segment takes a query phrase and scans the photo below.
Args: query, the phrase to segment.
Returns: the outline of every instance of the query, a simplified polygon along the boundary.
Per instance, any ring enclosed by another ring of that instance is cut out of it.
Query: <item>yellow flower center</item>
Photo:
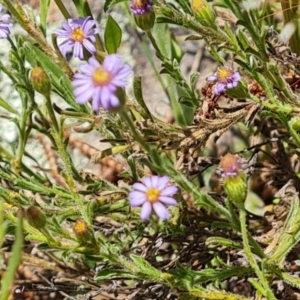
[[[112,77],[110,73],[102,68],[103,67],[98,67],[94,72],[92,78],[95,86],[103,86],[107,85],[111,81]]]
[[[192,1],[191,5],[193,10],[196,11],[200,11],[205,8],[207,7],[207,5],[206,1],[200,0],[192,0]]]
[[[78,28],[77,28],[75,29],[74,29],[72,33],[72,37],[74,40],[79,42],[82,43],[84,38],[84,33],[82,29]]]
[[[228,78],[228,77],[232,76],[234,72],[233,71],[232,69],[225,67],[220,67],[217,72],[217,75],[218,81],[223,82],[227,82]]]
[[[149,188],[146,192],[147,200],[150,202],[154,202],[158,201],[158,198],[160,194],[160,191],[158,189],[154,188]]]
[[[75,224],[73,228],[73,229],[75,233],[75,234],[80,235],[81,235],[85,234],[88,230],[87,225],[84,221],[78,220]]]

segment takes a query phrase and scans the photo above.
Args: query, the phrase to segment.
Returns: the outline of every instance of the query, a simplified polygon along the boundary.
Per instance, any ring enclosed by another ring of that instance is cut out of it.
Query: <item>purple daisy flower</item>
[[[215,87],[214,92],[216,95],[220,95],[222,93],[227,89],[230,89],[236,87],[241,79],[241,76],[238,71],[234,71],[231,67],[223,66],[218,68],[217,72],[213,75],[206,78],[208,79],[205,79],[209,82],[217,82],[216,86]]]
[[[89,59],[87,64],[79,66],[80,73],[75,74],[71,85],[75,88],[74,93],[77,103],[83,104],[92,99],[92,106],[94,111],[98,111],[102,107],[107,110],[119,107],[121,103],[115,94],[118,87],[124,87],[127,85],[126,78],[133,73],[130,65],[122,65],[122,59],[116,54],[106,55],[102,65],[93,56]]]
[[[140,215],[141,219],[145,221],[149,218],[151,213],[153,209],[160,219],[167,219],[169,216],[169,212],[165,206],[168,205],[174,206],[177,204],[176,200],[172,197],[179,189],[175,186],[169,186],[167,185],[170,179],[169,177],[165,176],[150,176],[142,178],[142,183],[137,183],[133,184],[133,191],[129,193],[129,198],[131,207],[135,207],[142,206]]]
[[[130,8],[133,14],[138,15],[142,15],[150,12],[151,8],[153,4],[152,0],[131,0],[130,3]]]
[[[84,58],[83,49],[84,48],[93,55],[96,51],[94,44],[96,40],[94,35],[98,34],[101,30],[99,28],[95,28],[96,22],[89,17],[85,17],[87,18],[69,19],[68,18],[67,22],[63,22],[62,25],[63,29],[58,29],[53,31],[58,34],[58,38],[65,38],[66,40],[59,45],[60,50],[65,57],[66,53],[74,48],[73,53],[75,57],[82,59]]]
[[[8,38],[8,37],[10,33],[9,27],[12,27],[13,25],[13,24],[9,22],[10,16],[9,14],[5,14],[0,17],[0,38]],[[1,13],[3,8],[0,4],[0,11]]]

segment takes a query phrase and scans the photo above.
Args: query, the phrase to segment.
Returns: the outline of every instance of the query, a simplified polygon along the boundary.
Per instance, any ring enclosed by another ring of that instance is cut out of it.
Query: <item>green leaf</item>
[[[252,70],[249,64],[249,63],[246,62],[238,58],[237,58],[233,60],[235,61],[233,62],[235,62],[245,69],[246,71],[247,69],[250,73]]]
[[[50,0],[41,0],[40,3],[40,17],[41,29],[43,32],[46,37],[46,21],[49,8],[50,4]]]
[[[262,285],[259,283],[257,279],[252,278],[248,278],[248,281],[253,285],[256,290],[260,292],[263,296],[266,296],[266,292]]]
[[[73,87],[72,87],[69,79],[60,67],[54,62],[43,52],[38,48],[28,41],[23,42],[23,47],[25,50],[26,60],[33,63],[36,62],[40,65],[49,76],[52,80],[51,81],[52,87],[58,94],[63,95],[66,102],[78,111],[86,111],[85,106],[78,105],[74,100],[73,91]],[[35,67],[35,65],[32,66]]]
[[[145,275],[153,280],[157,281],[161,281],[161,274],[162,274],[159,270],[155,268],[151,265],[143,258],[139,256],[133,254],[129,256],[131,258],[141,274]]]
[[[196,85],[198,77],[199,77],[199,73],[193,73],[192,75],[191,73],[190,80],[190,85],[192,89],[196,89]]]
[[[170,59],[171,59],[171,34],[169,29],[167,25],[163,24],[156,24],[153,29],[153,34],[155,38],[157,45],[164,56]]]
[[[173,35],[171,37],[170,43],[171,51],[171,55],[172,59],[176,59],[179,64],[184,54],[181,48]]]
[[[138,278],[138,276],[136,276],[125,271],[113,269],[105,269],[100,271],[94,276],[94,280],[106,280],[111,279],[115,277],[119,277],[134,278]]]
[[[41,66],[47,74],[53,74],[53,76],[57,79],[61,78],[62,77],[66,77],[66,76],[62,69],[54,62],[42,51],[32,43],[27,40],[28,41],[24,41],[23,46],[25,50],[24,52],[26,56],[26,60],[30,61],[34,61],[35,60],[39,62]]]
[[[0,106],[2,107],[11,113],[18,115],[20,114],[13,108],[3,99],[0,96]]]
[[[134,79],[133,87],[134,95],[138,103],[143,109],[146,115],[145,117],[147,117],[151,119],[153,121],[152,115],[151,114],[148,108],[145,103],[144,98],[143,100],[142,88],[141,77],[137,76]]]
[[[243,32],[239,27],[236,32],[237,38],[238,36],[238,41],[240,44],[243,50],[244,49],[245,49],[249,47],[249,42],[247,38]]]
[[[3,277],[1,281],[1,296],[0,300],[7,300],[9,296],[11,287],[13,283],[16,272],[19,265],[21,261],[21,255],[23,243],[23,231],[22,229],[23,219],[21,215],[19,215],[17,221],[16,233],[15,240],[14,244],[13,244],[11,256],[9,260],[8,268]]]
[[[189,1],[183,0],[178,0],[178,4],[180,5],[184,12],[188,14],[192,14],[192,11],[189,4]]]
[[[83,9],[84,2],[85,2],[87,1],[77,0],[72,0],[72,1],[74,4],[80,16],[84,16],[84,7]]]
[[[107,12],[108,8],[109,10],[110,8],[118,3],[124,2],[127,0],[106,0],[104,6],[104,12]]]
[[[115,53],[116,53],[121,43],[122,34],[122,30],[121,29],[115,20],[110,16],[108,16],[108,18],[105,30],[104,36],[105,42],[105,46],[108,53],[108,54]]]
[[[4,239],[8,223],[4,221],[3,205],[3,201],[1,199],[0,206],[0,246],[2,249],[2,246]]]

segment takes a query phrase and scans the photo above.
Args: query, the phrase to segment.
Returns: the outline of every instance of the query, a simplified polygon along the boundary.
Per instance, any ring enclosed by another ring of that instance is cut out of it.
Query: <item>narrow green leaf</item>
[[[111,279],[115,277],[136,278],[138,278],[138,276],[136,276],[125,271],[113,269],[110,270],[106,269],[105,269],[100,271],[94,276],[95,281],[96,280],[106,280]]]
[[[21,216],[19,215],[18,221],[17,223],[15,241],[12,250],[11,256],[9,260],[8,268],[3,277],[1,283],[1,296],[0,300],[7,300],[9,296],[10,292],[10,289],[13,283],[15,274],[18,267],[21,261],[21,254],[23,242],[23,232],[22,228],[23,220]]]
[[[115,20],[110,16],[108,16],[108,18],[105,30],[104,37],[105,43],[105,47],[107,51],[109,54],[116,53],[121,43],[122,34],[122,30],[121,29]]]
[[[189,4],[189,1],[183,0],[178,0],[178,4],[180,5],[184,12],[188,14],[192,14],[192,11]]]
[[[84,16],[84,8],[83,6],[86,1],[78,0],[72,0],[72,1],[74,4],[80,16]]]
[[[40,19],[41,29],[43,32],[46,37],[46,24],[47,16],[50,4],[50,0],[41,0],[40,3]]]
[[[249,278],[248,281],[253,285],[256,290],[260,292],[263,296],[266,296],[266,292],[262,285],[258,282],[258,280],[253,278]]]
[[[55,77],[57,79],[62,78],[60,77],[66,76],[62,69],[54,62],[43,52],[37,47],[32,43],[28,41],[24,41],[23,46],[25,50],[24,52],[26,56],[26,60],[27,60],[27,56],[32,58],[32,57],[36,59],[40,64],[47,74],[52,73]]]
[[[161,281],[161,272],[148,263],[145,259],[139,256],[133,254],[129,256],[133,261],[137,268],[138,268],[139,272],[147,276],[148,278],[148,276],[153,280],[157,281]]]
[[[113,6],[119,3],[127,1],[125,0],[106,0],[104,6],[104,12],[108,12],[106,11],[111,8]]]
[[[1,201],[0,204],[0,247],[2,247],[3,242],[6,230],[8,224],[4,221],[3,216],[3,201]]]
[[[172,36],[170,42],[171,51],[171,55],[172,59],[176,59],[179,64],[184,54],[181,48],[173,35]]]
[[[143,100],[142,86],[141,77],[140,76],[136,76],[134,79],[133,88],[134,94],[136,99],[138,103],[143,109],[146,114],[146,116],[152,120],[153,121],[152,115],[151,114],[148,108],[145,103],[144,98]]]
[[[19,113],[12,107],[2,98],[0,96],[0,106],[7,110],[8,111],[14,114],[18,115]]]
[[[37,61],[39,64],[49,76],[52,80],[51,81],[53,90],[57,91],[58,94],[63,94],[64,98],[67,103],[78,111],[87,111],[85,107],[77,104],[74,99],[73,92],[73,88],[69,79],[60,67],[54,62],[43,52],[38,48],[31,43],[27,41],[23,44],[24,50],[25,48],[26,61]]]

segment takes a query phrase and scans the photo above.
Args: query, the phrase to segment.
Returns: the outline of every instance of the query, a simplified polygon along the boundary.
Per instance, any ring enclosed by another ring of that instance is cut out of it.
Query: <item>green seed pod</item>
[[[240,174],[235,177],[231,178],[229,177],[224,179],[224,189],[228,196],[231,201],[238,205],[242,204],[245,202],[247,195],[247,189],[246,178],[245,174]]]
[[[152,29],[155,23],[155,14],[153,10],[151,10],[151,11],[142,15],[134,15],[134,18],[137,26],[141,29],[145,31],[148,31]]]
[[[34,206],[30,206],[26,211],[26,217],[28,221],[29,224],[33,227],[37,229],[41,229],[45,227],[46,223],[46,217],[44,213],[36,207]]]
[[[35,90],[45,96],[49,96],[51,89],[51,85],[50,80],[48,76],[43,69],[39,67],[36,67],[32,69],[30,77],[32,84]]]
[[[299,132],[300,130],[300,117],[296,116],[292,118],[289,122],[290,126],[291,124],[292,129],[293,129],[297,132]]]

